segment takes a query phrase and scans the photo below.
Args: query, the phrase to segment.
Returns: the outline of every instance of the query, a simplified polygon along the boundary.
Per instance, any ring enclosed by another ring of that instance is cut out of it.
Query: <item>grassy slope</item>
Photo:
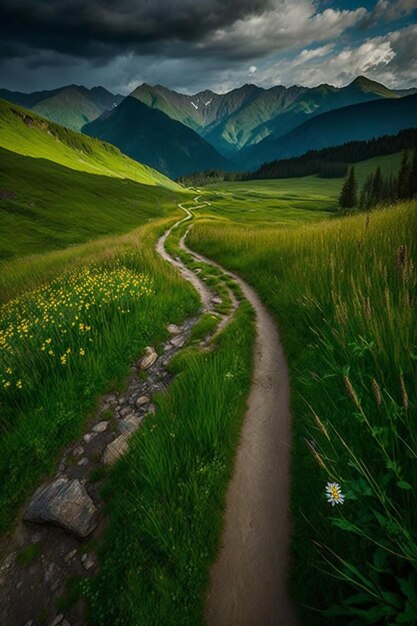
[[[85,172],[120,178],[127,178],[146,185],[156,185],[178,190],[179,186],[165,176],[151,168],[133,161],[121,153],[118,149],[111,145],[64,128],[16,105],[0,100],[0,147],[20,154],[37,158],[44,158],[69,168]]]
[[[295,431],[292,500],[294,527],[294,583],[296,597],[301,604],[322,609],[334,604],[343,609],[342,600],[354,593],[355,587],[333,580],[321,572],[330,568],[311,545],[312,538],[323,545],[322,554],[367,592],[358,601],[362,611],[370,606],[381,624],[386,615],[400,614],[405,605],[405,585],[412,585],[413,575],[409,558],[396,558],[392,553],[411,554],[417,550],[412,540],[398,537],[399,527],[413,533],[417,520],[408,495],[417,489],[413,460],[416,451],[417,433],[408,407],[416,407],[415,362],[412,350],[417,343],[415,319],[417,313],[414,296],[415,284],[417,211],[415,203],[372,213],[369,221],[362,215],[285,230],[268,226],[249,230],[245,226],[198,224],[191,233],[191,245],[240,273],[253,284],[277,318],[290,368]],[[324,500],[325,480],[338,480],[349,499],[341,510],[333,511]],[[344,386],[343,375],[348,375],[361,402],[359,412]],[[327,549],[333,550],[342,558],[352,562],[364,576],[365,584],[343,563],[335,560]],[[304,624],[323,624],[324,617],[304,608]],[[326,467],[321,469],[305,440],[313,443]],[[369,623],[371,614],[359,613],[359,623]],[[348,523],[356,524],[360,531],[347,534]],[[376,399],[373,378],[380,387],[381,400]],[[399,594],[398,578],[404,579],[404,587]],[[323,424],[330,436],[330,443],[321,430]],[[407,251],[402,262],[400,250],[404,244]],[[383,500],[374,484],[383,486]],[[332,616],[330,623],[347,623]],[[345,530],[337,530],[335,526],[342,523]],[[354,459],[364,462],[365,471]],[[415,623],[415,614],[406,623]],[[375,542],[387,546],[382,551]],[[376,570],[368,568],[373,560]],[[410,449],[398,438],[403,437]]]
[[[138,183],[128,178],[124,180],[108,176],[98,176],[64,167],[42,158],[35,159],[0,149],[0,192],[3,196],[0,200],[0,260],[74,245],[102,235],[125,232],[151,219],[167,215],[174,210],[180,194],[171,189]]]
[[[129,159],[112,146],[83,136],[37,117],[31,112],[0,101],[0,260],[72,245],[103,235],[125,232],[153,218],[167,215],[175,206],[184,190],[158,172]]]

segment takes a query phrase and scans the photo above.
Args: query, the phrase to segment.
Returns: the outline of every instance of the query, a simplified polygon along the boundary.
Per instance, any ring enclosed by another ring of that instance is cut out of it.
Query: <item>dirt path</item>
[[[289,506],[291,427],[288,372],[276,325],[253,289],[236,275],[226,271],[219,265],[187,248],[183,237],[181,246],[197,260],[214,265],[239,283],[245,296],[255,309],[257,332],[253,380],[232,479],[228,489],[221,551],[212,569],[206,609],[206,619],[209,626],[292,626],[297,624],[295,610],[287,589],[287,575],[289,567]],[[167,261],[174,261],[166,254]]]

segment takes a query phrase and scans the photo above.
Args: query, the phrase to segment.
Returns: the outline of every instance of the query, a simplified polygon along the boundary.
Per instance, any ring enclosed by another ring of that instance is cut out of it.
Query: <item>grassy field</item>
[[[202,215],[234,223],[246,223],[253,227],[269,223],[288,227],[296,225],[326,219],[337,210],[338,199],[343,179],[326,179],[313,176],[298,179],[260,180],[214,184],[204,188],[204,199],[212,204],[211,209],[206,207],[198,213]],[[399,153],[362,162],[355,165],[355,169],[360,185],[364,182],[367,176],[379,166],[384,174],[399,170],[402,154]]]
[[[294,592],[306,624],[415,624],[417,619],[415,588],[417,569],[416,512],[413,502],[416,484],[417,433],[414,417],[416,405],[416,260],[417,207],[415,202],[363,215],[329,220],[289,229],[271,224],[248,229],[246,224],[226,224],[205,219],[193,227],[190,245],[238,272],[254,285],[279,324],[290,369],[294,423],[293,480],[292,489]],[[326,482],[338,482],[346,499],[344,505],[333,508],[325,499]],[[277,189],[285,188],[285,181],[275,181]],[[219,189],[233,190],[231,183]],[[292,181],[295,193],[299,181]],[[221,199],[215,207],[221,213]]]

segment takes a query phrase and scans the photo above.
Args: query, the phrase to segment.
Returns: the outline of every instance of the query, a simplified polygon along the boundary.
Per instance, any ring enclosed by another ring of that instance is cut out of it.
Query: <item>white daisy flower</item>
[[[326,486],[326,497],[328,502],[333,506],[343,504],[345,497],[342,492],[339,483],[328,482]]]

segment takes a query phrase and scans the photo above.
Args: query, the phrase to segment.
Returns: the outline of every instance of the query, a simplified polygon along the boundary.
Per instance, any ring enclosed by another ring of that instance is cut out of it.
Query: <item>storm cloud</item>
[[[65,83],[101,84],[115,91],[128,92],[139,82],[159,83],[190,93],[206,87],[221,91],[246,82],[256,82],[268,86],[281,79],[290,85],[303,77],[310,82],[322,75],[327,76],[326,65],[330,75],[349,75],[351,70],[336,72],[336,68],[343,63],[343,49],[347,58],[358,59],[351,67],[369,67],[370,72],[383,66],[386,58],[379,52],[361,62],[359,57],[367,55],[365,42],[390,35],[391,49],[402,58],[397,65],[399,86],[405,86],[402,76],[410,80],[414,73],[407,67],[407,55],[413,51],[408,39],[404,56],[394,31],[367,33],[382,23],[388,30],[393,22],[402,27],[410,25],[397,22],[409,19],[417,5],[417,0],[364,0],[362,7],[358,1],[337,2],[333,0],[17,0],[2,0],[0,18],[4,26],[0,46],[0,68],[2,86],[26,91],[55,87]],[[387,62],[396,61],[387,54]]]

